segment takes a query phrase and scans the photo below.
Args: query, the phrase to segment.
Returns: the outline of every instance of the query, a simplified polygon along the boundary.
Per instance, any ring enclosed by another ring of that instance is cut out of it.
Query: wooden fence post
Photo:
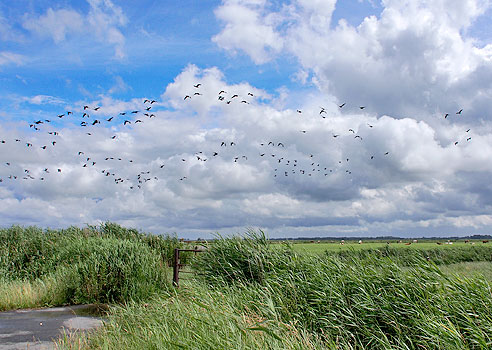
[[[176,287],[180,286],[179,285],[179,249],[175,247],[174,252],[173,271],[173,285]]]

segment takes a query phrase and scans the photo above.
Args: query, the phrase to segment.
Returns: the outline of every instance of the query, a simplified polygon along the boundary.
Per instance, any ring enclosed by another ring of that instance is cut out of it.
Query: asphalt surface
[[[0,312],[0,350],[13,349],[45,350],[50,349],[54,349],[54,341],[62,335],[64,330],[71,333],[78,331],[85,331],[99,327],[103,324],[103,317],[93,315],[101,315],[101,310],[98,306],[92,305],[77,305],[79,306],[59,307],[55,308],[35,309],[19,310],[4,312]]]

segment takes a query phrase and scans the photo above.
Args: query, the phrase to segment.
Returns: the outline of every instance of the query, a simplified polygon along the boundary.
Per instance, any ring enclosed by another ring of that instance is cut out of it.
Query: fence
[[[196,254],[197,253],[202,252],[205,250],[197,249],[181,249],[175,248],[174,252],[173,271],[173,284],[175,287],[179,287],[179,273],[193,273],[193,271],[181,271],[180,269],[185,266],[188,266],[185,264],[181,264],[180,261],[180,252],[194,252],[195,256]]]

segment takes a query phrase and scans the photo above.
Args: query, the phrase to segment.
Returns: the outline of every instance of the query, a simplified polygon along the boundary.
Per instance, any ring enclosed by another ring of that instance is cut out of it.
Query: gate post
[[[179,285],[179,249],[175,247],[174,252],[173,271],[173,285],[176,287],[180,286]]]

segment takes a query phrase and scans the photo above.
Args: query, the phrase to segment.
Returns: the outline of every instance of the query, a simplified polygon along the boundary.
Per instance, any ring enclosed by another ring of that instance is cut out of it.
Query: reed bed
[[[155,236],[141,233],[132,229],[127,229],[112,223],[107,223],[97,227],[90,227],[83,229],[73,227],[63,230],[42,230],[38,228],[14,226],[7,229],[0,229],[0,310],[28,307],[33,307],[87,303],[120,303],[130,300],[140,300],[169,287],[169,271],[168,267],[174,248],[182,245],[175,236]]]
[[[403,258],[376,254],[353,254],[318,256],[297,254],[288,245],[280,249],[271,247],[261,234],[249,232],[246,236],[223,239],[203,254],[196,266],[202,277],[210,286],[219,290],[229,286],[242,286],[243,293],[249,296],[241,301],[250,309],[266,318],[299,324],[304,329],[323,338],[326,344],[345,349],[492,349],[492,296],[490,286],[486,280],[478,278],[461,278],[444,274],[435,263],[420,255],[406,255],[402,265]]]

